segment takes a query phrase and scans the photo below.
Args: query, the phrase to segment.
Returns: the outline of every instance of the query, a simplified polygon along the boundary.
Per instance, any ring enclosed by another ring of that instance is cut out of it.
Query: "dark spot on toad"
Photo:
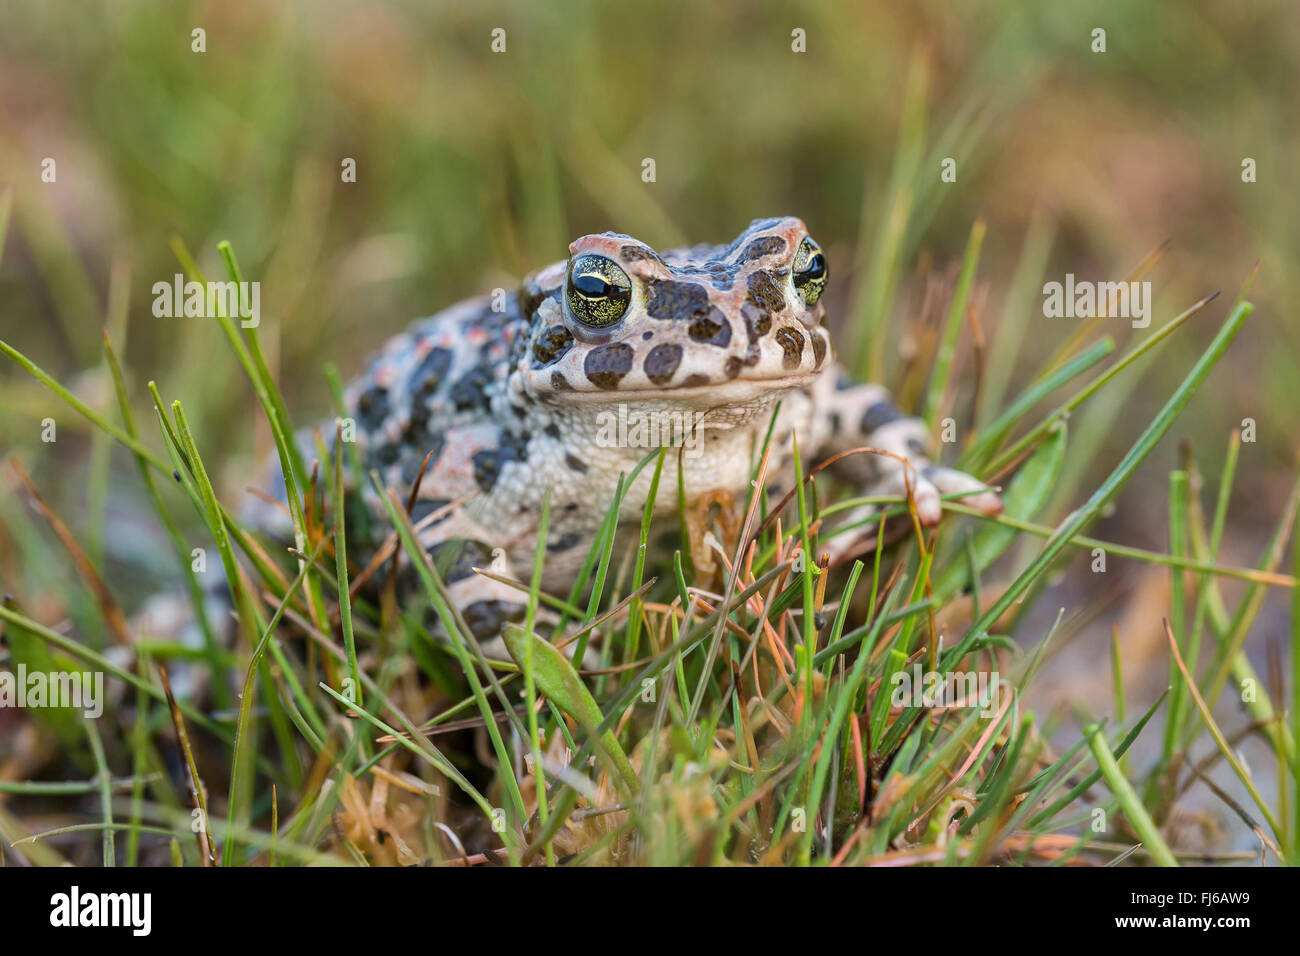
[[[600,389],[614,389],[632,367],[634,352],[630,345],[623,343],[614,343],[592,349],[584,359],[584,372],[591,383]]]
[[[814,368],[820,368],[826,357],[828,345],[825,335],[815,333],[811,334],[811,338],[815,361]]]
[[[741,253],[738,262],[740,264],[768,255],[776,254],[785,250],[787,246],[786,240],[778,236],[766,236],[752,240]]]
[[[491,548],[482,542],[470,539],[456,538],[438,542],[430,546],[427,550],[446,583],[452,583],[472,577],[474,567],[487,567],[491,560]]]
[[[531,319],[544,301],[548,298],[559,298],[561,287],[553,287],[549,289],[543,289],[531,282],[520,294],[518,298],[519,311],[524,317]],[[501,315],[508,314],[508,310]]]
[[[643,367],[648,380],[657,385],[662,385],[669,381],[677,370],[680,364],[683,352],[682,346],[675,344],[659,344],[649,351],[643,363]]]
[[[450,367],[452,359],[452,352],[446,348],[434,347],[425,356],[412,372],[409,379],[412,392],[425,395],[431,394],[440,386]]]
[[[868,436],[880,428],[901,418],[902,414],[893,403],[887,400],[882,400],[869,407],[865,412],[861,420],[860,429],[863,434]]]
[[[707,315],[711,307],[706,289],[697,283],[669,280],[653,280],[648,283],[649,295],[646,308],[647,314],[656,319],[675,320],[687,320],[699,315]]]
[[[410,416],[403,431],[404,437],[408,443],[415,444],[422,442],[427,432],[427,428],[430,416],[430,410],[425,399],[416,394],[413,399]]]
[[[492,380],[492,373],[482,365],[471,369],[452,385],[449,395],[456,410],[461,411],[477,408],[487,409],[489,403],[487,389]]]
[[[727,379],[733,379],[737,377],[745,364],[737,357],[731,356],[726,361],[724,365],[724,373]]]
[[[484,449],[474,454],[471,458],[475,481],[484,492],[490,492],[496,484],[505,465],[511,462],[527,461],[527,437],[502,432],[498,447]]]
[[[689,376],[682,383],[683,387],[696,387],[709,384],[709,378],[705,375],[696,373]]]
[[[540,288],[529,286],[520,293],[518,301],[520,311],[523,316],[531,318],[545,297]]]
[[[421,498],[415,502],[410,515],[412,524],[416,525],[431,514],[444,508],[449,504],[449,500],[440,498],[434,499],[425,499]],[[432,523],[434,526],[450,517],[449,513],[441,516]]]
[[[749,275],[747,299],[764,312],[768,313],[779,312],[785,307],[785,297],[783,291],[774,279],[772,274],[766,271],[759,271]]]
[[[390,406],[387,390],[379,386],[373,386],[361,394],[357,403],[358,414],[362,424],[369,430],[374,431],[382,424],[389,414]]]
[[[533,346],[534,368],[541,368],[553,363],[563,356],[571,347],[573,343],[573,336],[567,327],[560,325],[553,325],[544,331]]]
[[[565,460],[565,464],[572,470],[579,473],[584,473],[589,469],[585,462],[575,456],[571,453],[566,453]]]
[[[775,339],[783,351],[783,367],[787,369],[797,368],[801,363],[804,344],[804,336],[790,327],[783,327],[776,332]]]
[[[556,391],[564,391],[571,390],[572,386],[568,382],[566,378],[559,372],[553,372],[551,376],[551,388]]]
[[[730,325],[726,318],[717,307],[713,307],[709,315],[697,317],[691,322],[688,331],[691,338],[702,343],[725,348],[731,341],[731,330]]]
[[[561,438],[562,434],[559,426],[554,423],[550,423],[545,427],[544,432],[547,436],[557,440]]]
[[[547,545],[547,551],[561,552],[570,550],[580,544],[583,540],[583,535],[577,532],[568,532],[558,537],[551,539]]]
[[[473,635],[480,640],[485,640],[499,635],[505,623],[511,621],[517,621],[523,618],[526,608],[523,604],[492,599],[474,602],[466,606],[462,611],[462,617]]]

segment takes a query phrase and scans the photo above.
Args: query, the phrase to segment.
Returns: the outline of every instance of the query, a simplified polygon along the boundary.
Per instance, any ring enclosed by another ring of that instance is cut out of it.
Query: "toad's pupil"
[[[608,297],[612,290],[611,285],[598,276],[589,273],[573,277],[573,286],[581,294],[589,298],[599,298]]]
[[[813,254],[805,268],[800,273],[800,277],[815,281],[824,277],[826,273],[826,265],[823,255],[819,252]]]

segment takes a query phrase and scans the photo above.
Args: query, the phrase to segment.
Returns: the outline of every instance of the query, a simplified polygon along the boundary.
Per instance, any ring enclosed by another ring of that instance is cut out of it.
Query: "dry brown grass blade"
[[[1249,774],[1230,747],[1188,670],[1179,650],[1177,641],[1167,619],[1163,623],[1167,639],[1171,648],[1171,653],[1191,697],[1201,714],[1206,726],[1225,758],[1257,804],[1275,833],[1280,832],[1278,821],[1258,792]]]
[[[395,531],[386,536],[367,565],[360,574],[353,578],[349,588],[350,597],[355,599],[360,592],[362,587],[377,571],[390,556],[395,557],[399,549],[398,544],[399,536]],[[472,498],[467,496],[455,500],[432,512],[413,524],[413,529],[417,534],[440,520]]]
[[[160,678],[167,701],[178,742],[186,762],[188,781],[192,803],[201,816],[200,826],[196,833],[200,860],[205,867],[216,866],[215,850],[209,834],[209,816],[206,804],[205,789],[198,771],[182,715],[175,699],[165,667],[160,664],[158,668]]]
[[[1257,837],[1261,842],[1262,846],[1272,850],[1280,860],[1284,858],[1280,848],[1238,801],[1234,799],[1205,774],[1193,765],[1190,769],[1224,804],[1228,806]],[[1261,848],[1261,862],[1264,855]]]
[[[49,504],[39,494],[24,470],[16,459],[10,458],[11,465],[38,510],[68,552],[78,572],[94,594],[105,621],[116,642],[128,647],[131,643],[128,625],[124,614],[109,589],[72,533]]]

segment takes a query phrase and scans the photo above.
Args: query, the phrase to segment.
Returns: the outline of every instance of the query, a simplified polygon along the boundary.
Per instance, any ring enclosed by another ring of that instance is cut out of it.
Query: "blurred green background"
[[[1060,518],[1118,458],[1193,363],[1257,261],[1254,318],[1098,534],[1138,545],[1164,546],[1166,473],[1178,463],[1175,437],[1192,439],[1207,474],[1216,474],[1230,429],[1254,417],[1259,441],[1245,447],[1224,561],[1254,563],[1260,539],[1280,511],[1293,467],[1300,294],[1296,103],[1300,8],[1293,2],[1023,4],[746,2],[686,3],[85,2],[7,4],[0,8],[0,184],[13,187],[13,213],[0,271],[0,334],[99,409],[113,411],[100,345],[111,298],[130,291],[124,324],[112,330],[144,422],[153,421],[144,382],[155,378],[165,399],[181,398],[228,499],[237,498],[269,442],[245,378],[214,321],[153,317],[150,286],[181,271],[170,243],[178,236],[210,276],[222,273],[215,243],[230,239],[248,278],[261,280],[262,336],[299,426],[329,414],[324,362],[351,377],[368,352],[411,320],[563,257],[571,238],[612,228],[658,245],[728,240],[755,216],[798,214],[827,250],[833,272],[828,304],[839,342],[852,342],[873,315],[888,333],[879,355],[894,384],[932,289],[950,281],[975,220],[988,222],[975,300],[983,334],[998,345],[979,414],[989,416],[1078,328],[1077,320],[1043,318],[1042,280],[1119,280],[1164,242],[1168,248],[1151,273],[1158,309],[1148,331],[1115,319],[1102,327],[1125,347],[1216,288],[1225,294],[1154,356],[1072,419],[1072,467],[1047,520]],[[0,446],[19,455],[38,485],[109,560],[110,582],[128,593],[148,594],[148,572],[171,567],[130,464],[19,368],[0,365]],[[38,590],[6,546],[0,573],[41,616]],[[3,519],[12,536],[35,526],[19,513],[5,468]],[[58,420],[58,445],[40,444],[40,421]],[[122,474],[99,498],[89,474]],[[969,421],[969,390],[953,397],[958,422]],[[957,182],[939,181],[944,157],[957,160]],[[340,182],[340,162],[356,159],[357,182]],[[57,182],[40,181],[43,158],[57,160]],[[1242,158],[1255,159],[1258,182],[1242,183]],[[1106,53],[1092,52],[1094,28],[1106,30]],[[206,53],[191,51],[193,29],[205,30]],[[793,29],[806,31],[806,53],[792,52]],[[645,157],[656,161],[656,182],[641,181]],[[495,28],[505,29],[506,52],[490,50]]]

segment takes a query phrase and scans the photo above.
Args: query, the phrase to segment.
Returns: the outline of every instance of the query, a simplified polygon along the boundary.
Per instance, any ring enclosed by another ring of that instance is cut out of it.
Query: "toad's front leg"
[[[882,386],[856,384],[842,369],[835,367],[822,374],[813,387],[813,430],[818,439],[821,460],[858,447],[873,448],[884,454],[862,453],[845,457],[831,466],[833,471],[873,495],[907,495],[909,487],[919,520],[930,527],[942,519],[941,495],[963,494],[963,502],[989,516],[1002,513],[1002,502],[996,491],[966,473],[931,463],[927,454],[930,437],[922,420],[903,415]]]

